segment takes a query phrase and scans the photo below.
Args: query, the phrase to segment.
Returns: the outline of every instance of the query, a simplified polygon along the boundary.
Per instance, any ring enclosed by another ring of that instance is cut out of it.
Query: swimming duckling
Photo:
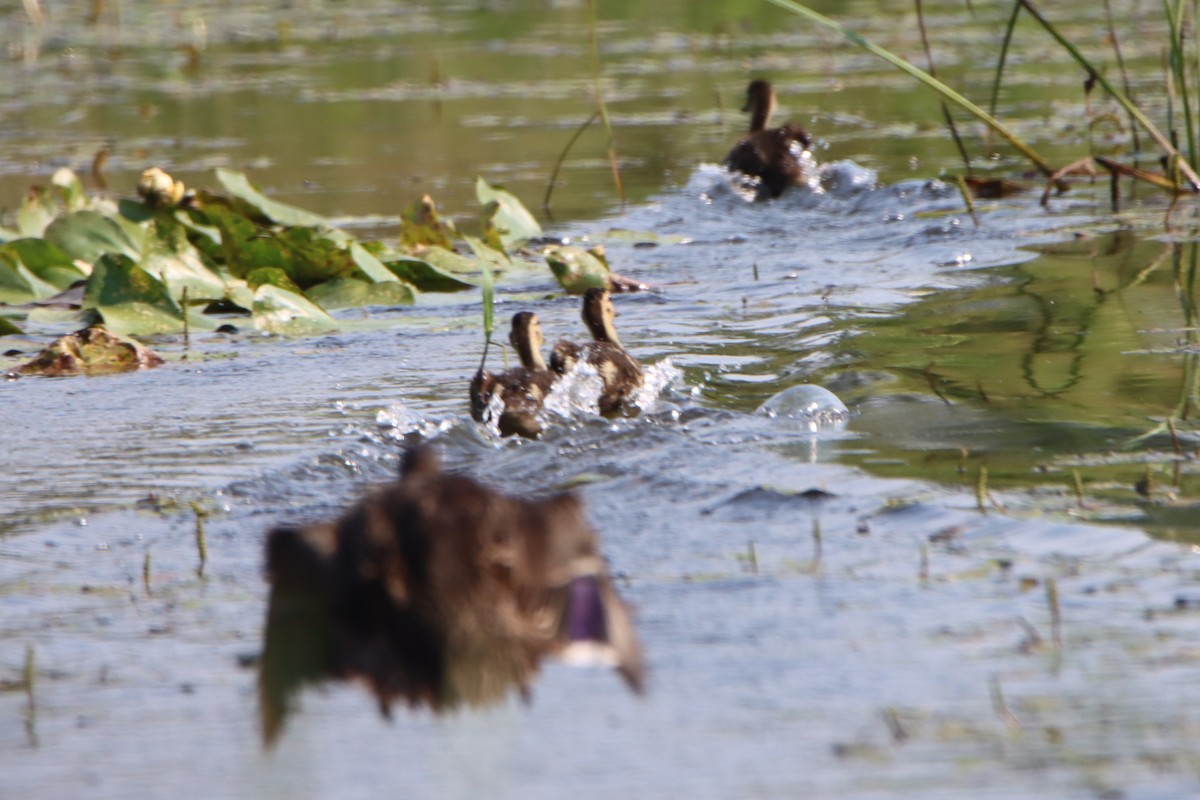
[[[774,128],[768,128],[769,120],[776,107],[776,99],[771,85],[768,81],[759,79],[751,82],[747,88],[746,101],[741,110],[752,114],[749,133],[730,150],[724,162],[726,168],[758,179],[757,199],[772,199],[778,197],[789,187],[803,180],[803,170],[798,151],[807,150],[811,145],[811,137],[800,125],[790,123]]]
[[[545,398],[558,375],[548,368],[541,351],[544,339],[539,320],[533,312],[518,312],[512,319],[510,342],[517,354],[522,366],[499,373],[491,373],[480,367],[470,385],[471,414],[476,421],[484,422],[484,413],[495,394],[499,393],[505,407],[497,422],[501,436],[516,434],[528,438],[535,438],[543,431],[539,416]]]
[[[608,291],[592,287],[585,293],[582,308],[582,318],[594,340],[581,345],[564,340],[555,345],[551,355],[550,369],[557,374],[566,374],[582,359],[595,367],[603,382],[603,388],[599,401],[599,410],[605,416],[613,416],[626,409],[628,398],[643,384],[643,375],[640,365],[622,346],[613,323],[616,313]]]
[[[591,661],[613,665],[633,692],[643,690],[644,664],[634,625],[607,572],[597,536],[585,518],[580,500],[569,493],[533,500],[502,495],[467,477],[443,473],[438,455],[426,445],[407,451],[400,480],[375,490],[334,522],[272,529],[266,543],[267,573],[271,588],[259,682],[260,710],[265,744],[276,740],[300,688],[332,679],[365,681],[386,716],[395,700],[437,711],[499,701],[514,688],[526,697],[542,657],[592,655]]]

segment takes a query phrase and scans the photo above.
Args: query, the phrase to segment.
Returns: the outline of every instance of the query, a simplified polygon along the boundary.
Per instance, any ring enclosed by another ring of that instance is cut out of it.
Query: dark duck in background
[[[801,126],[791,123],[773,128],[767,128],[776,104],[773,88],[768,81],[760,79],[751,82],[747,88],[746,101],[741,111],[752,113],[749,133],[730,150],[723,163],[726,168],[756,179],[756,200],[776,199],[789,187],[803,181],[804,173],[800,157],[802,152],[811,148],[811,137]]]

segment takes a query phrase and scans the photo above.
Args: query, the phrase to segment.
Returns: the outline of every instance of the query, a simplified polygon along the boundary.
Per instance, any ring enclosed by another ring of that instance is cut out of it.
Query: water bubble
[[[807,426],[813,432],[825,430],[839,430],[845,427],[850,415],[849,411],[845,405],[836,395],[824,388],[813,384],[800,384],[782,391],[771,397],[761,405],[757,412],[772,418],[781,418],[799,421]]]

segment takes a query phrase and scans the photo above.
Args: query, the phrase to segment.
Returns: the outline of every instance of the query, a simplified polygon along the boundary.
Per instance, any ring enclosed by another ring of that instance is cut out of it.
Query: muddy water
[[[0,545],[0,679],[17,682],[28,647],[36,660],[34,690],[0,693],[0,788],[15,797],[374,797],[383,792],[422,797],[684,797],[1188,797],[1200,790],[1196,767],[1197,553],[1167,538],[1196,538],[1194,463],[1177,457],[1167,433],[1127,446],[1192,392],[1181,293],[1190,256],[1106,211],[1104,191],[1076,191],[1043,211],[1029,195],[986,206],[976,228],[952,189],[908,174],[915,137],[872,130],[873,151],[825,152],[826,184],[767,206],[745,204],[711,163],[727,141],[714,114],[655,180],[636,183],[643,200],[615,213],[599,161],[590,188],[571,195],[582,219],[556,224],[554,235],[604,243],[617,270],[659,286],[658,292],[617,298],[623,341],[644,362],[672,362],[682,373],[639,418],[612,423],[581,413],[535,442],[497,442],[468,419],[464,389],[478,358],[478,296],[426,296],[414,309],[348,315],[343,333],[299,341],[208,335],[156,344],[176,360],[159,371],[84,380],[21,380],[4,384],[4,537]],[[260,543],[267,525],[329,516],[370,484],[394,474],[399,443],[415,434],[438,441],[449,463],[508,491],[540,491],[576,482],[637,614],[653,673],[647,698],[631,698],[612,674],[551,666],[530,703],[439,718],[406,712],[385,723],[356,686],[311,693],[273,754],[258,748],[253,671],[239,664],[258,650],[264,606]],[[672,26],[635,19],[612,25],[614,77],[651,107]],[[497,317],[534,309],[550,336],[582,334],[575,300],[558,296],[546,272],[512,274],[501,282]],[[833,388],[855,413],[844,430],[813,433],[801,422],[754,413],[769,396],[806,381]],[[534,51],[580,30],[578,7],[526,10],[493,49]],[[362,198],[335,181],[288,198],[331,213],[371,214],[405,193],[376,176]],[[754,56],[801,75],[812,33],[791,24],[791,42],[755,16]],[[741,52],[734,46],[718,82],[702,75],[720,53],[680,68],[697,87],[739,85]],[[380,32],[431,39],[466,30],[478,12],[458,7],[427,27]],[[534,176],[557,154],[516,129]],[[198,580],[194,502],[206,515],[207,577]],[[300,180],[284,158],[261,176],[296,189]],[[279,62],[217,38],[215,20],[209,34],[248,64]],[[450,198],[465,173],[458,162],[440,175]],[[661,154],[631,134],[630,152],[648,160]],[[1148,499],[1132,489],[1149,467],[1155,479]],[[981,466],[991,479],[979,514],[976,490]],[[1195,433],[1181,422],[1181,449],[1195,450]],[[836,74],[852,82],[858,62],[851,57]],[[281,68],[290,81],[329,80]],[[131,70],[153,60],[135,48]]]

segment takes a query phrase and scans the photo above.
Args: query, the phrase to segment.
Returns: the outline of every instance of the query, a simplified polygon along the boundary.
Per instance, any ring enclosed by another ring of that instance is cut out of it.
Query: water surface
[[[584,142],[569,163],[552,235],[605,245],[616,268],[659,289],[616,298],[623,341],[643,361],[673,363],[682,373],[639,418],[609,422],[585,414],[553,427],[540,442],[498,442],[468,418],[465,387],[480,353],[478,295],[424,296],[415,308],[348,313],[344,332],[302,340],[207,334],[153,342],[174,361],[157,371],[90,379],[23,379],[5,383],[0,679],[18,680],[27,646],[36,654],[35,691],[0,693],[0,786],[17,797],[373,797],[384,791],[417,796],[638,797],[1180,797],[1196,794],[1197,570],[1196,540],[1194,426],[1142,438],[1195,393],[1190,308],[1193,242],[1149,227],[1166,203],[1148,195],[1135,214],[1111,214],[1106,187],[1081,187],[1042,210],[1034,192],[981,206],[977,227],[953,187],[933,180],[953,156],[923,98],[861,56],[757,3],[724,10],[669,3],[602,9],[603,59],[632,200],[622,212],[611,194],[601,137]],[[25,114],[0,140],[8,198],[60,160],[85,168],[103,123],[151,102],[143,138],[120,139],[108,175],[115,184],[160,158],[195,183],[209,162],[259,165],[255,178],[283,198],[332,215],[386,218],[427,190],[461,213],[475,171],[501,177],[533,207],[570,128],[588,116],[585,8],[577,4],[407,5],[396,14],[315,2],[290,18],[250,6],[122,4],[122,25],[70,25],[44,36],[23,88],[3,90]],[[415,434],[436,440],[449,463],[509,492],[540,492],[575,482],[638,617],[652,672],[648,697],[636,700],[608,673],[551,666],[529,703],[438,718],[411,712],[382,722],[365,692],[349,685],[309,694],[276,752],[259,750],[253,671],[238,664],[259,649],[263,616],[262,533],[270,524],[324,518],[394,471],[400,443]],[[714,164],[742,122],[732,108],[749,69],[777,77],[791,112],[826,137],[827,186],[761,206],[743,202]],[[577,300],[560,296],[547,272],[520,272],[500,282],[497,315],[536,310],[550,338],[583,335]],[[766,398],[803,382],[834,389],[854,412],[844,430],[814,434],[801,423],[754,413]],[[963,27],[960,6],[926,6],[946,36],[945,69],[972,73],[985,19]],[[1062,64],[1020,72],[1004,103],[1045,122],[1045,98],[1075,76]],[[894,12],[863,24],[888,43],[912,39],[894,21],[906,4],[851,4]],[[209,42],[193,74],[182,52],[200,14]],[[207,578],[196,578],[195,504],[206,513]],[[1084,30],[1099,19],[1089,4],[1075,20]],[[1149,497],[1133,488],[1149,469]],[[1082,119],[1075,105],[1053,117]]]

